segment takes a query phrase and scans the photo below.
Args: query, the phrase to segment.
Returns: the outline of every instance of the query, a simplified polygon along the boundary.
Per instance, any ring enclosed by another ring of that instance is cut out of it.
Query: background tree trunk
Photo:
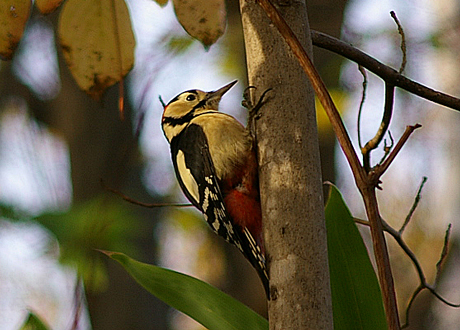
[[[270,88],[269,100],[261,110],[262,116],[256,123],[262,210],[263,214],[265,242],[271,282],[271,300],[269,304],[270,329],[332,329],[332,311],[330,293],[326,238],[319,152],[313,91],[304,73],[279,34],[269,21],[262,9],[252,0],[240,0],[248,68],[249,84],[257,87],[257,95]],[[305,2],[272,1],[297,35],[299,39],[311,54],[311,43]]]

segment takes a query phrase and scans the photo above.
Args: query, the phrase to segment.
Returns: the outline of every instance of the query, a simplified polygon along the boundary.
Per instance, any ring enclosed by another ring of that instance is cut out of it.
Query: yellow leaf
[[[32,1],[30,0],[10,0],[8,1],[2,0],[0,4],[0,59],[5,60],[11,59],[14,52],[22,36],[31,11]]]
[[[59,37],[65,60],[73,76],[81,88],[96,99],[100,99],[104,91],[110,86],[121,80],[132,68],[134,61],[134,53],[135,41],[128,10],[124,0],[68,0],[64,3],[59,20]]]
[[[206,49],[207,48],[217,41],[218,38],[224,33],[226,25],[226,15],[225,0],[173,0],[174,8],[177,17],[180,23],[189,34],[203,43]]]
[[[49,14],[56,10],[61,4],[64,1],[62,0],[35,0],[35,5],[39,10],[42,14]]]
[[[168,0],[154,0],[156,3],[162,7],[166,6],[166,5],[168,2]]]

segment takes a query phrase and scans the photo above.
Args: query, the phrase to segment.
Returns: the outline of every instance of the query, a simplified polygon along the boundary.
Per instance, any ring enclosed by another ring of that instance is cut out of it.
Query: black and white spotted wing
[[[189,124],[179,135],[172,139],[171,144],[171,149],[175,171],[180,185],[187,198],[203,213],[207,222],[216,233],[231,243],[237,245],[241,250],[237,235],[223,203],[223,199],[210,155],[206,137],[200,126],[193,124]]]
[[[204,214],[206,220],[210,226],[216,233],[227,241],[235,245],[245,256],[256,269],[262,279],[266,290],[268,290],[268,277],[265,266],[265,260],[260,248],[247,228],[241,228],[237,225],[233,223],[231,217],[228,215],[220,188],[218,179],[215,173],[213,162],[209,150],[207,139],[201,127],[194,124],[190,124],[177,136],[172,139],[171,144],[171,149],[175,171],[180,185],[187,198]]]

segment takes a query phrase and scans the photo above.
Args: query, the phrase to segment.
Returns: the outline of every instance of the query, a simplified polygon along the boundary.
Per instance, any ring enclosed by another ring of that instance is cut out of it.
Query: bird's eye
[[[196,98],[196,96],[192,94],[191,94],[186,97],[186,101],[194,101]]]

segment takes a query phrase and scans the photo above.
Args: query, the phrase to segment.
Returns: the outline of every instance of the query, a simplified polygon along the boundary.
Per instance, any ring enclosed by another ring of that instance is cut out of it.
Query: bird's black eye
[[[190,94],[186,97],[186,101],[194,101],[196,98],[196,96],[192,94]]]

